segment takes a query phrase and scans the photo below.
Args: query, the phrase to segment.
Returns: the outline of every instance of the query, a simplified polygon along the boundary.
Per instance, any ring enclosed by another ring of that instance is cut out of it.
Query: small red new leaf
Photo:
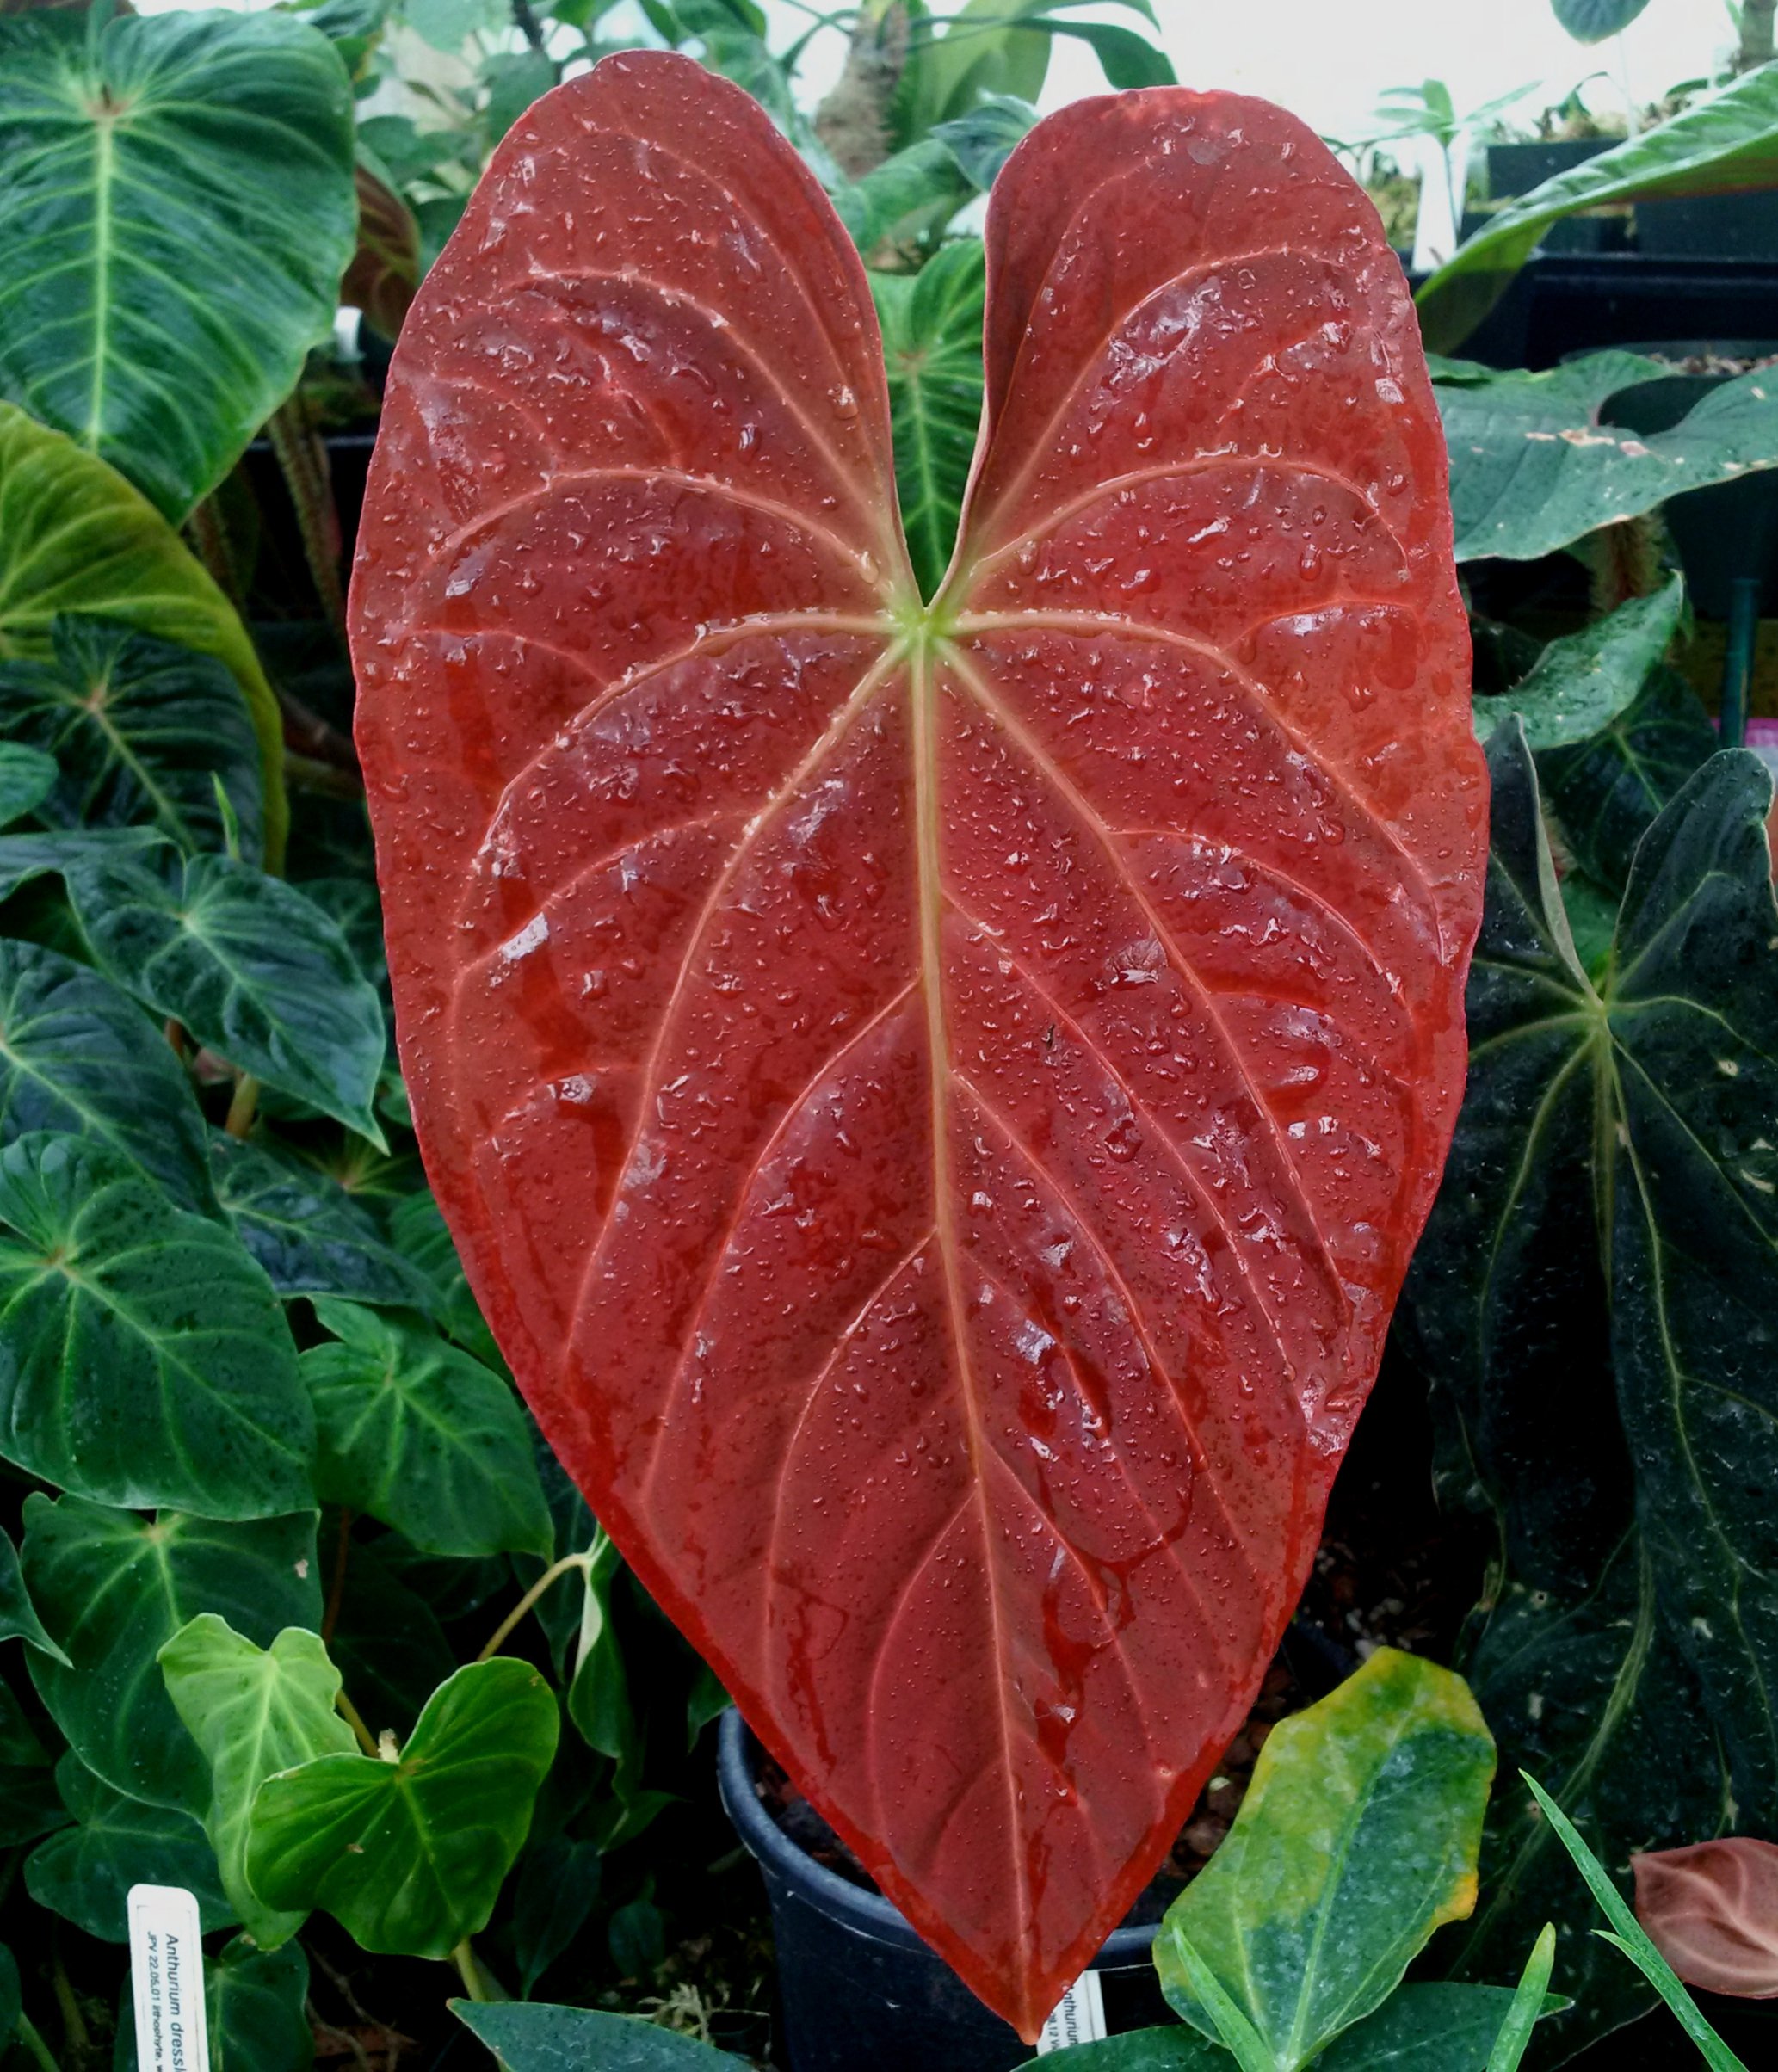
[[[880,341],[857,255],[805,167],[745,96],[680,58],[627,53],[540,102],[510,134],[402,331],[352,595],[361,717],[407,1080],[428,1167],[484,1307],[550,1440],[642,1578],[713,1664],[762,1738],[960,1975],[1028,2038],[1147,1878],[1249,1705],[1292,1607],[1443,1159],[1463,1081],[1462,983],[1482,894],[1485,776],[1468,724],[1466,634],[1451,566],[1442,443],[1399,270],[1366,199],[1302,125],[1260,102],[1162,89],[1080,103],[1040,126],[1009,162],[989,213],[988,416],[957,559],[937,600],[922,606],[897,524]]]
[[[1702,1989],[1750,1998],[1778,1998],[1778,1844],[1738,1836],[1632,1857],[1637,1915],[1644,1928],[1682,1982]]]

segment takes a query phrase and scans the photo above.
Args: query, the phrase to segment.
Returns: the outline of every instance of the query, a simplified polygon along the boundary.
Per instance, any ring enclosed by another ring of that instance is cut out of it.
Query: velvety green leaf
[[[26,1588],[16,1549],[9,1535],[0,1532],[0,1640],[17,1637],[65,1664],[68,1658],[46,1631]]]
[[[242,1243],[281,1296],[332,1294],[386,1306],[429,1309],[437,1298],[433,1284],[386,1242],[374,1218],[332,1181],[315,1169],[281,1158],[256,1143],[241,1141],[213,1129],[209,1137],[211,1172],[218,1200]]]
[[[1614,895],[1623,891],[1637,841],[1691,775],[1718,750],[1717,731],[1693,688],[1676,670],[1658,666],[1631,705],[1591,737],[1571,747],[1546,751],[1537,760],[1545,808],[1558,823],[1568,854]]]
[[[1554,176],[1495,215],[1420,290],[1417,299],[1423,334],[1429,348],[1453,351],[1487,314],[1551,224],[1579,209],[1633,200],[1727,193],[1768,188],[1778,178],[1778,72],[1765,65],[1736,78],[1721,93],[1702,99],[1669,120]]]
[[[354,1700],[373,1732],[409,1733],[432,1691],[451,1674],[457,1661],[431,1604],[404,1580],[401,1561],[386,1540],[370,1544],[355,1536],[350,1547],[340,1616],[332,1634],[329,1651],[343,1673]]]
[[[399,1199],[390,1215],[390,1236],[398,1252],[429,1280],[436,1292],[432,1310],[448,1335],[487,1366],[504,1368],[498,1347],[478,1310],[443,1217],[429,1191],[423,1186]]]
[[[95,21],[58,12],[0,20],[0,230],[9,259],[0,288],[0,392],[113,464],[176,523],[227,473],[251,437],[293,385],[308,349],[327,338],[357,230],[350,83],[327,39],[288,15],[210,12]]]
[[[961,116],[935,124],[931,133],[948,147],[968,180],[984,194],[991,188],[1010,154],[1037,120],[1037,112],[1029,102],[1014,95],[986,95]]]
[[[497,1658],[459,1669],[429,1699],[398,1762],[355,1754],[324,1756],[265,1782],[254,1802],[248,1857],[249,1881],[268,1904],[288,1909],[317,1906],[332,1913],[367,1951],[444,1958],[461,1939],[483,1928],[527,1833],[535,1796],[554,1754],[559,1726],[555,1699],[539,1671],[512,1658]]]
[[[309,2072],[314,2062],[314,2038],[306,2012],[309,1965],[300,1946],[293,1941],[274,1952],[260,1949],[244,1935],[233,1939],[205,1964],[210,2072]]]
[[[96,860],[138,859],[159,846],[164,838],[157,830],[143,826],[94,829],[25,829],[0,833],[0,900],[9,899],[23,886],[46,875],[58,875],[77,862]]]
[[[1489,2072],[1491,2050],[1503,2022],[1512,2012],[1515,1996],[1510,1988],[1444,1983],[1402,1985],[1376,2012],[1345,2032],[1315,2062],[1316,2072]]]
[[[1713,387],[1671,430],[1645,435],[1601,424],[1600,413],[1612,395],[1667,372],[1659,363],[1624,351],[1596,353],[1543,373],[1512,372],[1436,386],[1451,460],[1450,486],[1459,560],[1490,557],[1529,560],[1567,546],[1590,533],[1651,509],[1671,496],[1778,466],[1778,382],[1758,370]]]
[[[1156,1965],[1170,2004],[1209,2037],[1219,2032],[1189,1983],[1182,1944],[1188,1942],[1257,2033],[1278,2072],[1298,2072],[1337,2035],[1378,2007],[1437,1926],[1467,1915],[1475,1902],[1477,1853],[1494,1764],[1494,1747],[1467,1687],[1448,1669],[1382,1648],[1331,1695],[1272,1730],[1233,1827],[1208,1865],[1170,1907],[1156,1942]]]
[[[25,1576],[48,1628],[72,1659],[70,1669],[34,1653],[28,1656],[33,1680],[52,1717],[84,1763],[116,1790],[201,1818],[211,1799],[208,1766],[172,1707],[157,1658],[161,1647],[201,1611],[216,1611],[238,1631],[265,1645],[286,1625],[319,1627],[322,1606],[316,1559],[315,1513],[244,1523],[222,1523],[166,1511],[153,1520],[65,1495],[55,1502],[34,1492],[25,1500],[22,1557]]]
[[[0,658],[52,659],[55,623],[63,614],[92,614],[221,661],[240,685],[252,722],[262,762],[264,859],[275,869],[281,862],[289,817],[283,785],[282,718],[246,631],[219,588],[158,512],[113,468],[9,404],[0,401]]]
[[[540,1844],[534,1841],[527,1851],[513,1893],[512,1935],[522,1996],[528,1997],[540,1978],[581,1933],[598,1898],[602,1883],[602,1853],[596,1844],[559,1835]]]
[[[386,1041],[380,1006],[335,923],[298,889],[249,865],[216,855],[180,857],[169,849],[161,870],[129,861],[80,863],[65,873],[71,896],[96,954],[114,977],[160,1014],[181,1021],[194,1039],[262,1081],[313,1106],[377,1143],[382,1133],[370,1110]]]
[[[916,573],[924,595],[933,595],[952,556],[963,493],[973,455],[983,395],[984,260],[981,243],[972,238],[946,244],[917,275],[872,273],[871,285],[883,330],[902,520]]]
[[[17,740],[0,739],[0,827],[9,826],[40,808],[57,785],[60,774],[54,757]],[[7,668],[0,663],[0,700],[3,700]]]
[[[258,1901],[244,1875],[249,1816],[255,1793],[267,1777],[324,1754],[350,1752],[355,1745],[352,1731],[336,1708],[342,1680],[318,1635],[293,1626],[276,1634],[269,1649],[261,1649],[211,1612],[191,1621],[162,1647],[158,1657],[168,1693],[179,1716],[210,1766],[211,1793],[205,1822],[225,1890],[238,1918],[263,1949],[283,1944],[301,1927],[302,1914],[276,1912]]]
[[[70,1817],[54,1783],[54,1766],[10,1687],[0,1680],[0,1847],[10,1847],[30,1841],[65,1824]]]
[[[505,1380],[424,1327],[353,1304],[320,1298],[316,1314],[340,1342],[314,1347],[302,1356],[303,1376],[314,1403],[319,1440],[315,1488],[322,1498],[391,1524],[417,1548],[434,1554],[474,1556],[508,1551],[547,1553],[553,1541],[551,1522],[532,1454],[529,1433],[514,1391]]]
[[[38,810],[42,819],[57,827],[96,829],[145,824],[189,851],[226,847],[217,787],[219,782],[234,815],[242,854],[256,860],[263,849],[262,758],[253,719],[235,675],[220,658],[139,631],[123,621],[64,612],[52,621],[49,659],[0,658],[0,732],[22,753],[26,744],[55,759]]]
[[[1475,701],[1475,731],[1485,743],[1504,718],[1517,715],[1533,753],[1585,742],[1621,716],[1640,692],[1653,669],[1662,662],[1679,624],[1684,604],[1684,583],[1676,575],[1658,594],[1632,600],[1580,632],[1550,642],[1530,672],[1507,694]]]
[[[835,208],[861,252],[870,255],[898,231],[904,237],[941,225],[978,191],[948,145],[929,135],[896,153],[854,182],[836,189],[831,197]]]
[[[205,1931],[227,1925],[236,1918],[218,1880],[213,1854],[199,1823],[182,1812],[139,1801],[115,1791],[69,1753],[56,1767],[58,1787],[75,1824],[52,1835],[27,1859],[23,1875],[32,1898],[102,1940],[127,1941],[127,1892],[136,1883],[182,1886],[194,1893]]]
[[[268,1280],[230,1233],[211,1220],[181,1211],[117,1152],[77,1138],[29,1134],[0,1153],[0,1452],[44,1479],[96,1502],[139,1508],[166,1504],[225,1520],[272,1516],[310,1502],[314,1426],[287,1324]]]
[[[1068,2047],[1028,2061],[1019,2072],[1228,2072],[1233,2062],[1225,2050],[1184,2026],[1161,2026],[1131,2032],[1099,2042]]]
[[[1621,33],[1645,10],[1649,0],[1552,0],[1555,15],[1565,28],[1578,40],[1589,44],[1600,42]]]
[[[596,2065],[601,2072],[715,2072],[719,2067],[744,2068],[747,2061],[637,2018],[582,2008],[533,2003],[480,2004],[453,2001],[452,2010],[514,2072],[583,2072]]]
[[[0,1025],[6,1035],[0,1051],[0,1144],[46,1130],[83,1135],[141,1168],[182,1207],[205,1212],[213,1206],[205,1149],[205,1125],[189,1081],[159,1028],[122,992],[100,974],[49,948],[0,938]]]

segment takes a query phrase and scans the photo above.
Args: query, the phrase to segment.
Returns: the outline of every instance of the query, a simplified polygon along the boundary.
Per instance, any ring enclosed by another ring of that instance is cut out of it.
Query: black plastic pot
[[[1549,178],[1567,171],[1611,148],[1614,139],[1536,141],[1488,145],[1485,157],[1488,193],[1491,201],[1499,202],[1524,195]],[[1627,250],[1628,221],[1625,216],[1577,215],[1560,219],[1546,227],[1540,240],[1540,250],[1554,253],[1593,253]],[[1466,237],[1486,224],[1486,214],[1466,212],[1461,234]]]
[[[1544,252],[1526,263],[1490,317],[1458,348],[1464,355],[1496,367],[1547,367],[1579,351],[1630,347],[1652,338],[1750,337],[1770,330],[1778,305],[1778,261],[1722,261],[1631,253],[1591,256]]]
[[[759,1748],[738,1713],[731,1709],[719,1724],[719,1778],[724,1804],[744,1843],[760,1864],[770,1904],[777,1959],[781,2019],[775,2058],[784,2072],[1007,2072],[1031,2058],[1031,2049],[978,2001],[889,1902],[824,1866],[785,1833],[757,1796]],[[1170,2020],[1151,1963],[1155,1924],[1122,1926],[1111,1935],[1096,1961],[1109,2031],[1114,2034]]]
[[[1758,472],[1673,497],[1664,507],[1664,515],[1695,610],[1706,619],[1728,620],[1737,579],[1758,583],[1758,616],[1778,614],[1778,471]],[[1670,430],[1710,392],[1733,377],[1726,374],[1675,373],[1633,385],[1608,398],[1601,422],[1646,436]],[[1627,348],[1676,360],[1713,355],[1730,359],[1756,360],[1778,354],[1778,340],[1719,338],[1633,343]],[[1778,394],[1778,367],[1773,368],[1774,392]]]
[[[1683,254],[1709,259],[1778,258],[1778,192],[1641,201],[1634,208],[1637,244],[1641,252],[1658,255]]]

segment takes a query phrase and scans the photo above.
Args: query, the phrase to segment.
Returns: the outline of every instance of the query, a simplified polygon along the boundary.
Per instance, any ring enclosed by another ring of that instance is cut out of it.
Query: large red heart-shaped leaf
[[[1463,1080],[1462,982],[1480,901],[1485,806],[1449,545],[1442,444],[1399,271],[1365,198],[1301,124],[1261,102],[1163,89],[1079,103],[1038,127],[1002,174],[989,215],[988,416],[956,565],[923,607],[898,535],[880,338],[859,260],[814,181],[750,101],[682,59],[627,53],[546,98],[512,132],[403,329],[367,511],[353,597],[361,717],[404,1064],[427,1164],[483,1305],[551,1440],[643,1579],[712,1662],[762,1736],[931,1941],[1028,2038],[1144,1883],[1247,1708],[1297,1595],[1445,1150]]]

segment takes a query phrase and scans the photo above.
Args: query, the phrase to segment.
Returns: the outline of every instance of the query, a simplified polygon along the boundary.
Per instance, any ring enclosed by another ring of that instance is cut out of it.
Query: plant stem
[[[43,2072],[61,2072],[59,2064],[41,2035],[27,2015],[21,2013],[18,2018],[16,2032],[19,2041]]]
[[[548,56],[546,40],[537,16],[529,0],[510,0],[510,9],[514,22],[534,52],[540,55]]]
[[[237,1139],[244,1139],[252,1127],[259,1091],[259,1082],[251,1076],[244,1072],[238,1076],[225,1125],[226,1133]]]
[[[590,1557],[585,1551],[565,1556],[547,1568],[498,1626],[476,1659],[485,1662],[497,1653],[502,1645],[552,1585],[571,1569],[586,1569]]]
[[[83,2062],[90,2044],[90,2037],[66,1971],[60,1945],[59,1931],[54,1937],[52,1963],[52,1984],[63,2023],[66,2048],[76,2057]]]
[[[350,1532],[355,1514],[343,1505],[341,1508],[335,1563],[320,1634],[324,1647],[330,1643],[340,1615],[350,1554]]]
[[[380,1753],[375,1737],[372,1736],[364,1720],[342,1689],[336,1696],[336,1707],[350,1727],[364,1754],[379,1759]]]
[[[471,1939],[466,1935],[456,1945],[452,1952],[452,1958],[471,2001],[476,2002],[486,2002],[490,1998],[477,1963]]]

